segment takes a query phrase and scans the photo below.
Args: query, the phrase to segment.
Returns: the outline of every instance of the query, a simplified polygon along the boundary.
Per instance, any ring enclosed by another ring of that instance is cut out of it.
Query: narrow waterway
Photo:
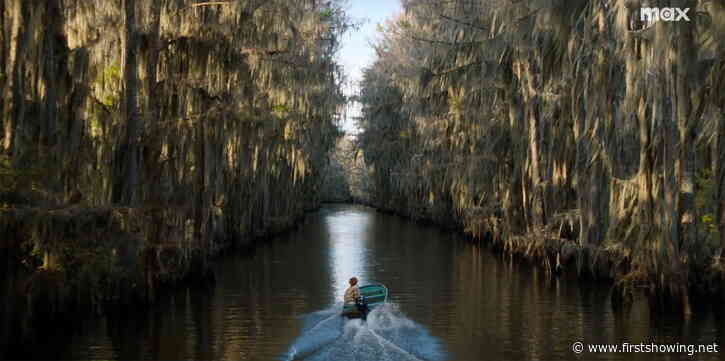
[[[610,305],[608,286],[573,280],[548,279],[540,269],[519,265],[438,228],[421,225],[362,206],[334,205],[309,216],[301,228],[261,246],[251,255],[227,255],[217,264],[217,285],[211,290],[181,289],[152,309],[82,322],[78,333],[71,335],[61,329],[41,347],[26,350],[29,357],[51,359],[274,360],[606,360],[723,360],[723,354],[655,353],[573,353],[572,344],[577,341],[587,344],[655,343],[662,344],[725,345],[725,322],[722,315],[712,311],[701,312],[688,319],[667,315],[651,316],[644,302],[636,302],[628,313],[614,313]],[[373,312],[367,323],[338,317],[339,304],[350,276],[357,276],[363,284],[374,281],[388,285],[391,303]]]

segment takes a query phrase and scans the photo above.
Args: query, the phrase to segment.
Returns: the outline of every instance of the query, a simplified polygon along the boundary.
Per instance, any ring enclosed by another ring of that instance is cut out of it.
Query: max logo
[[[641,13],[640,20],[644,22],[653,23],[661,20],[664,21],[691,21],[687,14],[691,8],[682,9],[680,8],[641,8]]]

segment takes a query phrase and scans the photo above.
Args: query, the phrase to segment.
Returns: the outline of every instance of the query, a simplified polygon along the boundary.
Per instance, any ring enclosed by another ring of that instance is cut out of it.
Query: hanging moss
[[[720,254],[724,248],[723,183],[708,183],[722,175],[724,121],[722,96],[710,96],[715,89],[723,89],[721,70],[725,62],[725,48],[723,28],[718,22],[660,24],[650,27],[638,21],[638,8],[626,1],[551,1],[545,2],[463,1],[437,2],[413,0],[404,3],[404,13],[382,26],[376,61],[365,72],[359,99],[362,105],[358,143],[363,151],[370,185],[364,201],[416,218],[457,225],[476,238],[493,240],[499,248],[539,261],[548,269],[615,278],[625,300],[629,291],[645,283],[655,297],[685,297],[689,288],[701,286],[720,262]],[[702,19],[722,18],[723,6],[692,0],[688,7],[702,6]],[[697,169],[711,169],[713,176],[695,174]]]
[[[343,71],[334,58],[343,33],[352,26],[340,1],[315,2],[282,0],[262,1],[233,0],[214,5],[188,0],[145,1],[67,0],[29,1],[11,0],[4,14],[6,49],[2,61],[12,73],[6,76],[0,148],[0,246],[9,249],[31,278],[18,296],[28,305],[28,316],[43,310],[50,319],[74,307],[101,312],[109,305],[152,302],[161,288],[194,279],[205,284],[213,281],[212,258],[227,247],[250,246],[256,239],[290,228],[304,213],[319,206],[323,170],[339,136],[339,109],[345,102],[340,85]]]

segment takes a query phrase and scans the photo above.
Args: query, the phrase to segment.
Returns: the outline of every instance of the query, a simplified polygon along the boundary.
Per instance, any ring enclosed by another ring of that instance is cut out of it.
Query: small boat
[[[367,306],[368,312],[378,306],[383,304],[387,301],[388,293],[387,287],[381,284],[370,284],[359,287],[361,298],[361,303]],[[343,305],[342,315],[348,318],[365,318],[366,314],[363,314],[358,308],[357,304],[347,303]]]

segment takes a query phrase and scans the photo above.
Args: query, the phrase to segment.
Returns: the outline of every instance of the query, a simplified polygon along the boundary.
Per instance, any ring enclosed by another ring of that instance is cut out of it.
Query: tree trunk
[[[205,119],[202,118],[197,120],[197,134],[196,142],[195,169],[196,199],[194,206],[195,213],[194,216],[194,238],[196,243],[201,246],[205,237],[204,230],[207,203],[206,198],[207,191],[206,182],[206,140]]]
[[[725,96],[721,93],[716,93],[715,100],[715,108],[720,110],[715,112],[718,118],[717,123],[716,134],[713,154],[712,159],[715,192],[716,196],[716,220],[719,232],[721,252],[720,257],[725,257]],[[725,89],[725,60],[719,64],[720,72],[714,72],[713,81],[713,90],[721,89]],[[720,260],[725,263],[725,258]]]
[[[679,244],[679,213],[677,207],[677,200],[679,193],[675,171],[675,165],[678,155],[676,143],[678,139],[676,119],[672,107],[668,107],[668,99],[677,100],[672,98],[674,86],[672,69],[673,61],[664,55],[670,52],[670,44],[668,40],[668,33],[662,25],[656,25],[655,40],[652,45],[654,49],[651,63],[655,64],[655,76],[653,82],[652,107],[653,151],[662,178],[658,192],[657,215],[658,233],[656,233],[654,263],[656,270],[653,274],[662,282],[670,282],[679,256],[677,248]],[[659,284],[666,289],[669,284]]]
[[[47,146],[52,146],[56,144],[56,130],[58,122],[58,101],[61,75],[63,70],[59,66],[61,62],[60,57],[63,57],[62,49],[65,45],[63,30],[63,14],[58,0],[46,0],[45,18],[46,30],[44,34],[44,47],[45,51],[44,58],[43,74],[42,74],[45,85],[45,122],[44,126],[41,130],[41,142]]]
[[[527,147],[522,138],[525,132],[524,125],[524,117],[519,99],[512,83],[508,83],[506,91],[509,102],[509,124],[512,134],[512,144],[510,152],[509,180],[510,186],[506,194],[505,208],[507,215],[506,217],[509,222],[509,232],[512,234],[518,234],[526,231],[526,223],[524,217],[526,211],[523,196],[522,177],[524,166],[520,156]]]
[[[149,155],[143,157],[147,182],[149,187],[148,192],[149,197],[159,202],[162,194],[161,185],[164,165],[159,164],[163,139],[158,124],[160,124],[160,104],[156,88],[157,84],[157,69],[159,60],[160,44],[160,17],[162,6],[161,1],[151,1],[149,29],[148,30],[148,43],[145,84],[146,90],[146,123],[149,127],[153,136],[152,142],[146,142],[144,149],[144,155]]]
[[[25,46],[23,32],[23,27],[25,19],[24,0],[15,0],[10,3],[11,32],[9,43],[9,51],[7,60],[5,73],[7,77],[3,97],[5,102],[3,111],[4,123],[4,128],[3,147],[5,152],[9,154],[13,152],[16,134],[16,129],[22,115],[22,101],[21,97],[22,91],[22,82],[21,75],[22,63]]]
[[[125,30],[123,39],[124,59],[123,71],[125,83],[124,92],[124,114],[126,121],[126,136],[120,149],[121,154],[117,159],[121,161],[120,168],[124,170],[121,173],[120,188],[116,194],[115,201],[125,205],[131,205],[137,203],[137,193],[139,182],[138,164],[139,152],[139,140],[143,124],[138,109],[138,64],[137,53],[138,49],[136,23],[136,11],[135,0],[124,0],[124,10]]]
[[[529,95],[525,100],[526,114],[529,130],[528,134],[529,138],[530,175],[532,186],[532,200],[531,204],[532,216],[532,224],[536,232],[540,231],[542,227],[546,224],[544,198],[545,191],[544,190],[545,185],[543,181],[542,171],[546,168],[542,161],[543,156],[542,151],[543,125],[540,118],[538,88],[537,73],[540,69],[533,69],[535,60],[530,58],[526,63],[526,76],[529,88],[525,90]]]
[[[8,80],[7,65],[7,44],[6,21],[6,0],[1,0],[0,3],[0,73],[0,90],[3,96],[0,100],[0,126],[3,131],[2,135],[4,136],[4,128],[5,120],[4,112],[5,106],[5,88]],[[0,145],[0,151],[4,150],[4,140]]]
[[[721,111],[719,115],[718,124],[718,128],[716,137],[717,145],[717,152],[715,178],[715,182],[717,198],[717,205],[716,203],[717,214],[716,219],[717,219],[720,241],[721,253],[721,257],[725,257],[725,103],[720,106]]]
[[[695,242],[696,221],[694,217],[694,184],[695,150],[693,146],[696,134],[693,126],[698,119],[693,119],[692,114],[690,79],[691,69],[695,60],[696,51],[694,47],[695,41],[691,24],[683,22],[673,24],[677,30],[677,37],[673,49],[676,53],[676,62],[674,71],[675,93],[675,99],[672,103],[675,108],[673,115],[677,117],[677,126],[679,134],[679,152],[677,156],[676,171],[676,180],[680,187],[677,201],[678,217],[685,217],[676,219],[677,225],[683,227],[682,241]],[[686,0],[674,5],[683,8],[694,8],[692,1]]]

